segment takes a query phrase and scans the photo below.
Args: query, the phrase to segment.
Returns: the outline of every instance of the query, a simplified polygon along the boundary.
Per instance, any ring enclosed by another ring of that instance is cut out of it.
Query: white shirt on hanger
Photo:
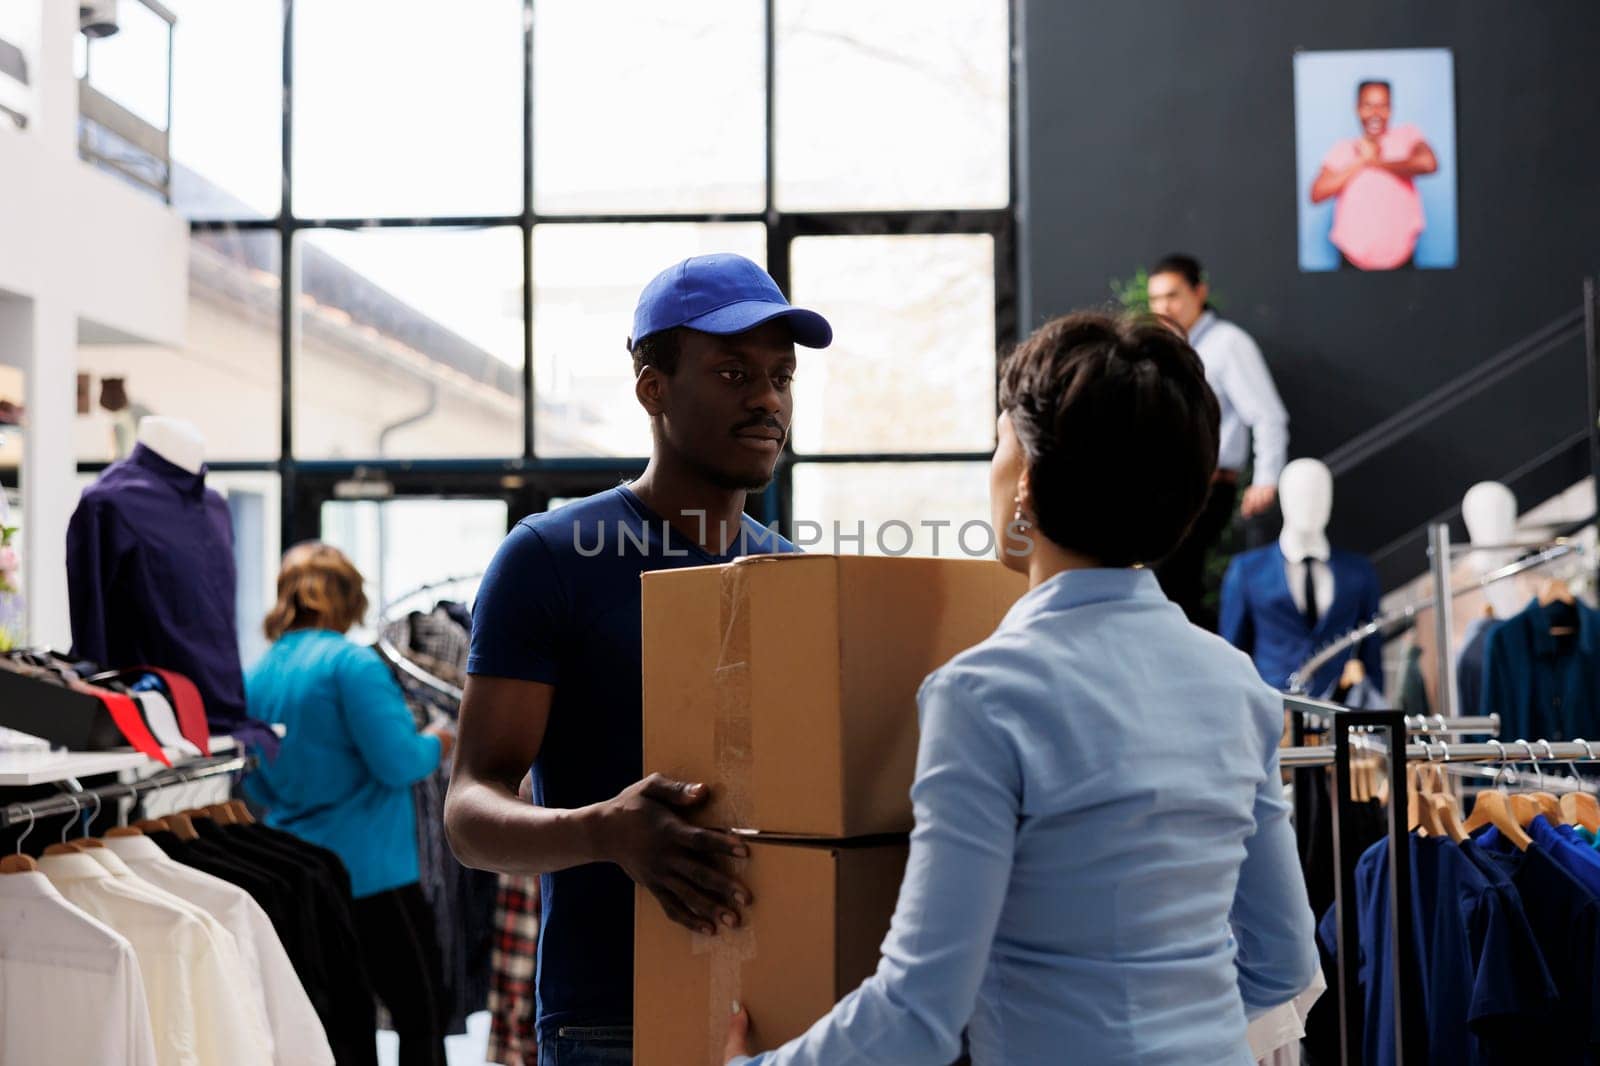
[[[151,1020],[139,964],[129,940],[68,902],[41,872],[0,874],[0,1063],[115,1063],[130,1066],[158,1066]]]
[[[66,900],[127,938],[138,959],[148,1001],[159,1066],[209,1066],[235,1063],[265,1066],[271,1062],[264,1048],[252,1045],[253,1024],[229,982],[239,978],[228,970],[208,927],[186,910],[156,899],[124,879],[114,877],[102,864],[82,853],[42,856],[38,867]]]
[[[273,1042],[274,1062],[282,1066],[333,1066],[334,1058],[324,1028],[267,914],[246,891],[224,880],[175,861],[145,836],[105,838],[105,846],[148,882],[202,907],[233,934],[246,968],[263,998]]]
[[[223,991],[237,999],[251,1026],[247,1041],[249,1046],[262,1049],[269,1062],[275,1061],[271,1031],[267,1018],[265,1004],[253,968],[247,968],[237,941],[233,934],[206,910],[189,900],[145,879],[107,846],[82,851],[103,866],[115,877],[129,884],[151,898],[183,910],[202,923],[214,941],[221,966],[231,977]]]

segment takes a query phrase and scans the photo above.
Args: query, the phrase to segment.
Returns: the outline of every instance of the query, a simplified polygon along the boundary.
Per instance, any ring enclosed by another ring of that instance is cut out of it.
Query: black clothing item
[[[1309,778],[1314,783],[1308,793],[1309,819],[1300,836],[1301,858],[1313,914],[1322,916],[1333,903],[1337,870],[1333,858],[1333,819],[1335,802],[1327,774],[1320,769],[1312,772],[1297,771],[1297,781]],[[1318,949],[1329,991],[1319,999],[1307,1016],[1303,1059],[1309,1066],[1329,1066],[1340,1062],[1339,999],[1336,957],[1327,951],[1318,938]],[[1355,826],[1356,844],[1350,859],[1351,864],[1373,844],[1387,834],[1387,811],[1378,801],[1353,804],[1348,814]],[[1360,1012],[1363,1006],[1358,999],[1351,1009]],[[1362,1048],[1352,1049],[1358,1060]]]
[[[340,889],[348,885],[347,873],[340,869],[345,878],[343,886],[323,867],[314,854],[292,848],[255,831],[257,826],[222,826],[208,819],[195,819],[195,827],[203,841],[214,841],[230,853],[269,869],[289,881],[316,934],[316,951],[325,972],[329,1015],[322,1019],[339,1065],[375,1062],[375,1005],[370,978],[365,971],[347,896]]]
[[[1303,594],[1305,605],[1305,614],[1309,628],[1315,629],[1320,621],[1320,613],[1316,595],[1313,564],[1315,560],[1309,557],[1302,560],[1303,570]]]
[[[348,871],[336,853],[284,831],[258,823],[242,827],[248,834],[263,840],[271,841],[305,856],[321,867],[333,881],[341,897],[348,902],[352,897],[351,883]]]
[[[1420,665],[1422,654],[1421,648],[1413,643],[1407,653],[1399,697],[1399,707],[1406,715],[1419,716],[1428,716],[1433,713],[1430,700]]]
[[[1213,484],[1203,509],[1189,532],[1173,553],[1155,567],[1155,573],[1167,597],[1181,607],[1192,623],[1212,632],[1217,631],[1217,614],[1215,608],[1207,606],[1207,557],[1220,540],[1233,519],[1238,497],[1237,484],[1219,480]]]
[[[446,1059],[444,1041],[447,1006],[441,993],[442,967],[432,916],[419,885],[415,883],[356,900],[352,909],[360,947],[379,996],[391,1017],[400,1041],[399,1066],[444,1066]]]

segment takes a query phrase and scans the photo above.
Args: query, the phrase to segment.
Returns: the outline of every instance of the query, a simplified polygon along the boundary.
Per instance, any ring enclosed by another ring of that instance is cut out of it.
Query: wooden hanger
[[[1469,839],[1470,835],[1462,824],[1453,799],[1446,795],[1437,793],[1428,797],[1428,801],[1440,826],[1442,835],[1459,844]]]
[[[79,852],[105,847],[104,843],[97,839],[85,837],[68,842],[68,846],[72,848],[74,851]]]
[[[1542,813],[1538,805],[1530,796],[1523,794],[1513,794],[1508,797],[1508,805],[1518,825],[1524,828],[1528,827],[1534,819]]]
[[[145,832],[136,826],[118,826],[107,831],[104,835],[107,839],[114,838],[119,838],[143,836]]]
[[[1553,825],[1562,823],[1562,812],[1559,800],[1553,793],[1541,791],[1529,794],[1529,798],[1537,805],[1539,813],[1543,814]]]
[[[1557,602],[1573,605],[1577,602],[1568,584],[1564,579],[1555,578],[1547,582],[1539,596],[1539,602],[1541,606],[1548,606]]]
[[[1414,763],[1407,771],[1407,801],[1408,831],[1417,831],[1421,824],[1422,792],[1418,785],[1419,769]]]
[[[199,839],[199,835],[195,829],[190,817],[186,814],[173,814],[167,816],[165,820],[168,829],[182,841],[193,841]]]
[[[212,818],[217,824],[225,826],[235,824],[235,819],[231,808],[227,803],[208,806],[205,810],[208,816]]]
[[[21,852],[22,843],[33,831],[35,819],[31,808],[27,809],[28,819],[27,827],[18,838],[16,844],[17,852],[0,859],[0,875],[27,872],[35,872],[38,868],[37,864],[33,858]]]
[[[256,819],[250,811],[248,806],[243,800],[234,799],[229,801],[227,805],[233,812],[236,822],[246,825],[256,824]]]
[[[153,818],[141,820],[134,823],[134,827],[145,833],[156,832],[171,832],[171,827],[165,818]]]
[[[1572,620],[1576,621],[1576,600],[1567,582],[1559,577],[1547,583],[1539,597],[1540,606],[1547,608],[1557,604],[1563,605],[1571,610],[1561,612],[1562,616],[1572,615]],[[1577,626],[1565,624],[1568,618],[1562,617],[1557,624],[1552,624],[1549,631],[1552,636],[1570,636],[1576,634]]]
[[[1477,794],[1472,811],[1462,828],[1469,833],[1482,825],[1493,825],[1518,851],[1525,850],[1531,845],[1532,839],[1512,812],[1511,797],[1497,789],[1488,789]]]
[[[1563,823],[1572,826],[1581,826],[1593,833],[1600,832],[1600,802],[1593,794],[1586,792],[1571,792],[1562,796],[1560,802]]]

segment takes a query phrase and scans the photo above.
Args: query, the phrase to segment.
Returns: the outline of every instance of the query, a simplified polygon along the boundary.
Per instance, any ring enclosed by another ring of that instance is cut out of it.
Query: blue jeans
[[[539,1066],[632,1066],[633,1031],[631,1026],[562,1026],[541,1040],[539,1052]]]

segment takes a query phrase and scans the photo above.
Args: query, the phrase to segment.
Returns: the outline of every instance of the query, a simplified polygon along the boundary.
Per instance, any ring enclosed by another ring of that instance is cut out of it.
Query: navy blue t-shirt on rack
[[[1550,1016],[1558,995],[1514,888],[1498,879],[1491,880],[1450,840],[1411,836],[1413,938],[1418,969],[1407,984],[1422,991],[1423,1001],[1408,996],[1408,1018],[1419,1008],[1425,1019],[1429,1062],[1471,1064],[1512,1063],[1527,1052],[1527,1028]],[[1359,966],[1365,1011],[1363,1060],[1371,1066],[1388,1066],[1396,1061],[1393,977],[1388,917],[1387,837],[1364,852],[1356,869],[1358,925],[1362,956]],[[1336,918],[1331,908],[1321,922],[1320,937],[1331,952],[1335,948]]]
[[[1554,1066],[1584,1066],[1592,1050],[1600,1050],[1600,903],[1575,876],[1564,869],[1545,848],[1535,841],[1524,851],[1482,847],[1472,840],[1462,845],[1463,852],[1492,880],[1502,877],[1515,887],[1543,957],[1560,993],[1555,1015],[1539,1032],[1537,1059]]]
[[[741,555],[797,551],[793,545],[748,518],[729,555],[709,555],[644,506],[628,488],[621,486],[517,523],[498,550],[483,579],[474,609],[468,673],[538,682],[555,688],[548,724],[532,773],[534,803],[553,808],[573,809],[612,798],[642,777],[641,572],[727,563]],[[542,1036],[561,1025],[626,1025],[632,1017],[633,885],[615,864],[588,864],[541,877],[541,914],[537,981],[538,1027]]]

